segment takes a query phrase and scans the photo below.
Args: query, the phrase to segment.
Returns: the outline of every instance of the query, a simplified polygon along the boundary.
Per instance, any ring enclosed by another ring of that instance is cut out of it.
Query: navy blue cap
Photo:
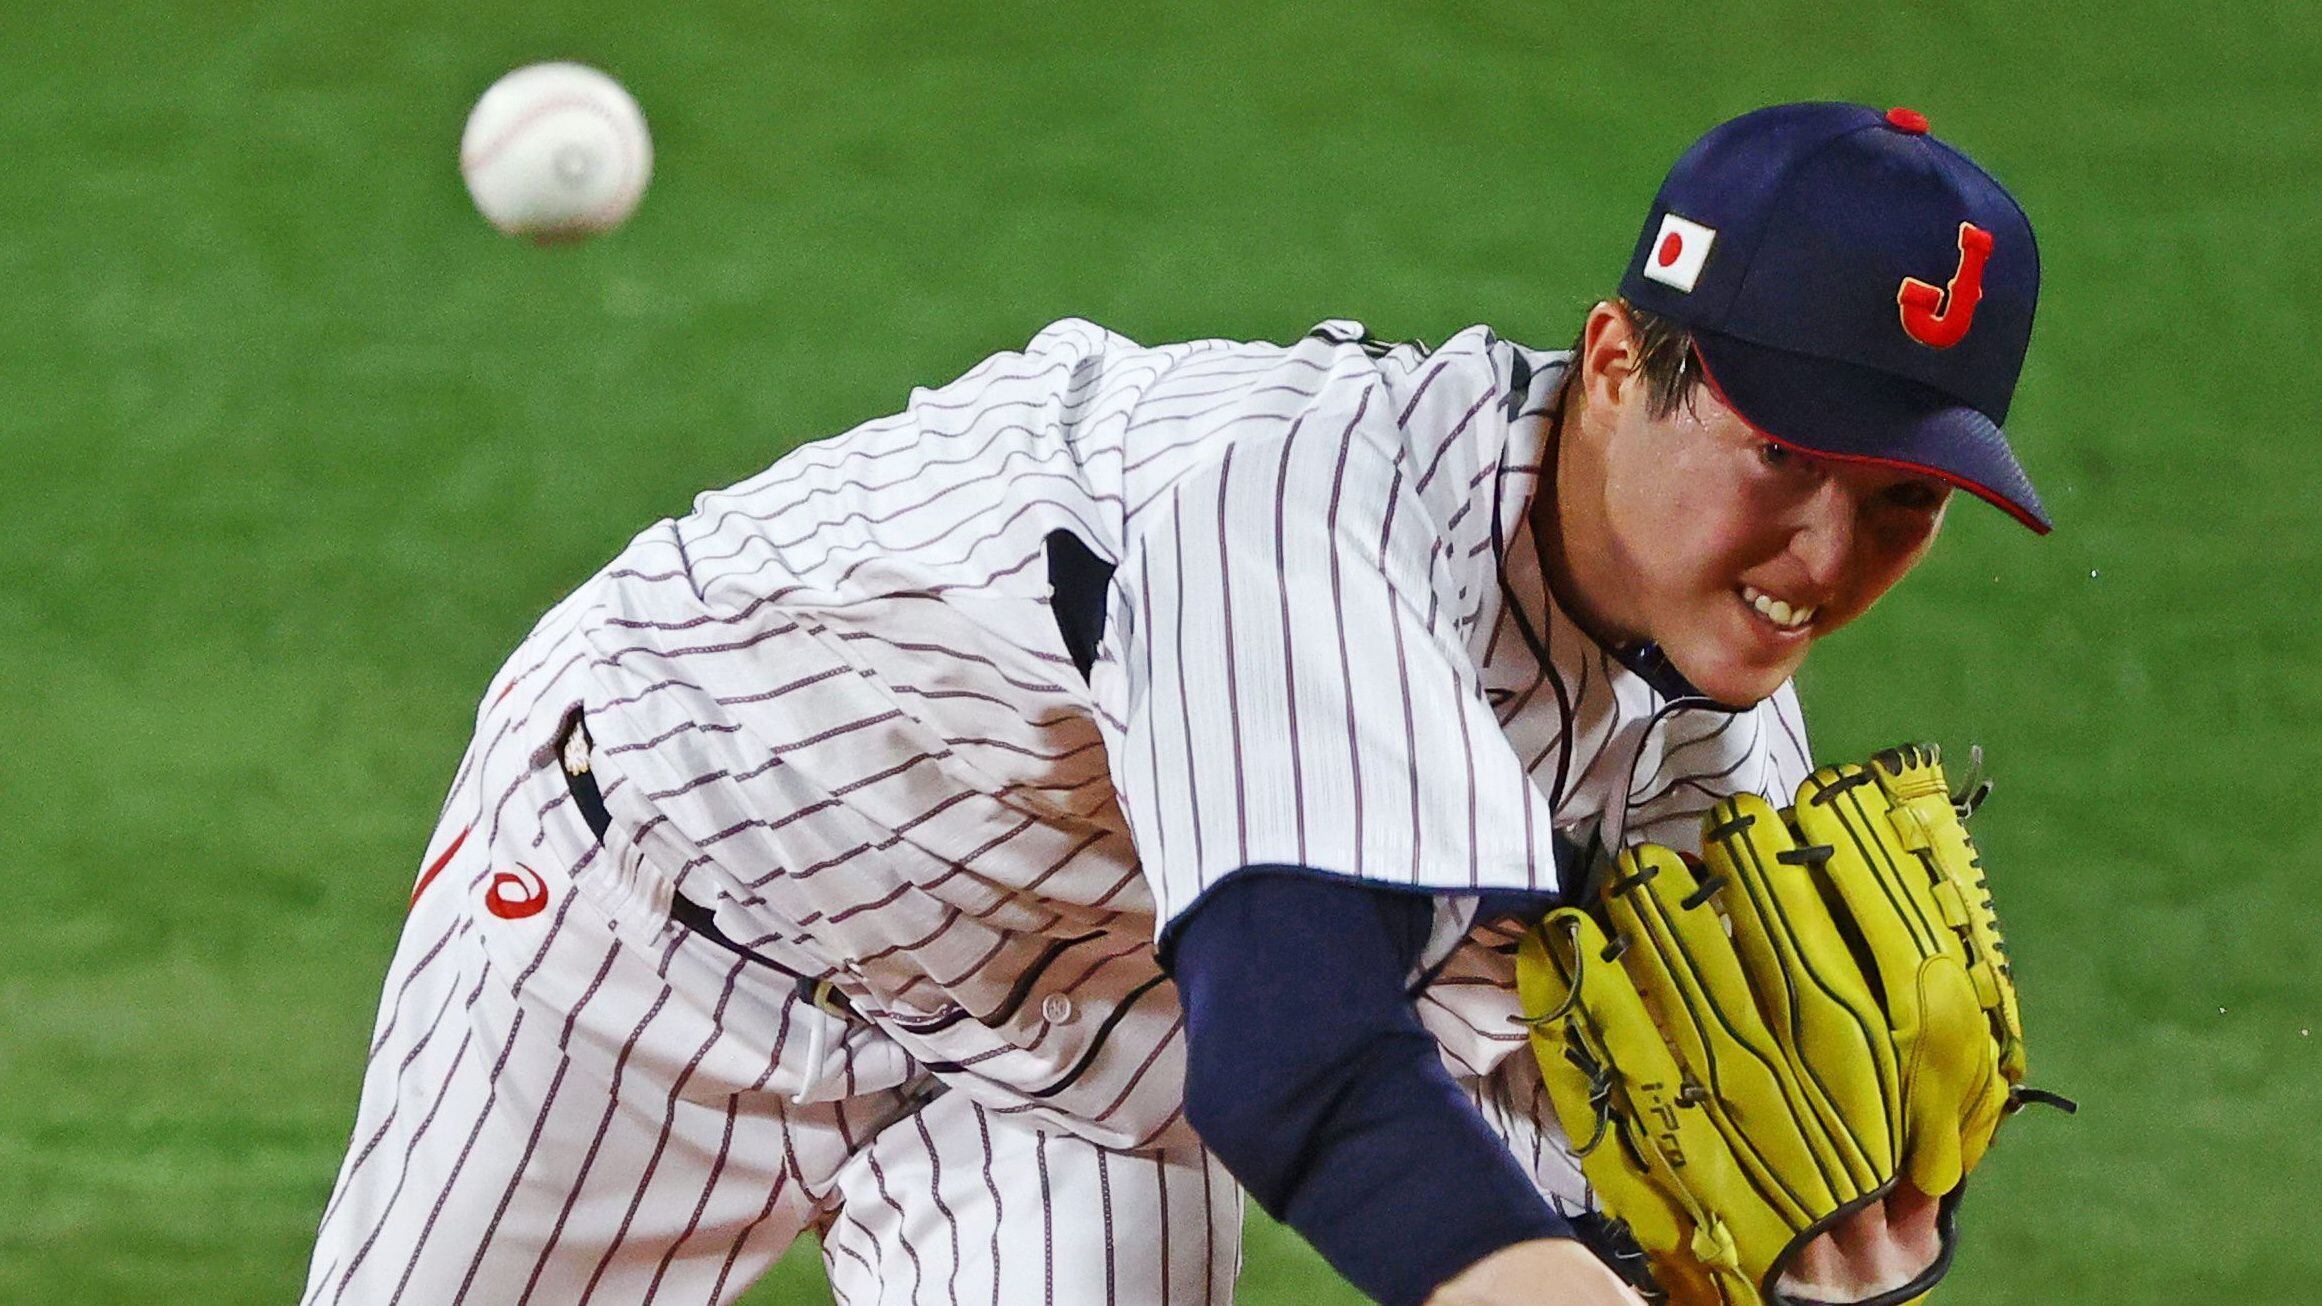
[[[1691,329],[1705,374],[1720,399],[1768,438],[1817,454],[1916,470],[1965,488],[2045,534],[2050,520],[2002,430],[2032,330],[2040,274],[2031,222],[2004,188],[1963,153],[1928,134],[1926,118],[1911,110],[1809,102],[1761,109],[1712,128],[1678,160],[1663,183],[1620,288],[1628,302]]]

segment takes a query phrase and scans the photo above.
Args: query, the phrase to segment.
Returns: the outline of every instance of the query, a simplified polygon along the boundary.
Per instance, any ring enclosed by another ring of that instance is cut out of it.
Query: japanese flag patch
[[[1664,215],[1660,228],[1646,257],[1642,273],[1645,278],[1668,285],[1682,292],[1693,291],[1716,236],[1716,230],[1671,213]]]

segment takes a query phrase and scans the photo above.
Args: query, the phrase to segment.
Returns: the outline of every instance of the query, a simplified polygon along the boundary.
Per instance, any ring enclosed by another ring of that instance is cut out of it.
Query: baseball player
[[[1649,840],[1698,847],[1697,818],[1726,794],[1787,794],[1811,768],[1791,677],[1815,641],[1859,617],[1926,554],[1956,486],[2045,531],[2043,509],[1999,430],[2028,340],[2038,273],[2030,226],[2006,192],[1911,113],[1825,104],[1767,108],[1711,130],[1665,180],[1616,297],[1596,304],[1571,352],[1536,352],[1474,327],[1431,350],[1330,321],[1289,346],[1212,340],[1152,347],[1067,319],[888,416],[800,450],[646,531],[542,620],[490,685],[419,877],[387,982],[349,1150],[321,1222],[305,1302],[728,1301],[809,1230],[842,1303],[1229,1302],[1247,1191],[1360,1288],[1383,1302],[1635,1302],[1590,1247],[1592,1198],[1526,1049],[1513,955],[1524,926],[1578,891],[1598,853]],[[1924,1257],[1924,1207],[1905,1192],[1818,1245],[1805,1264],[1829,1301],[1854,1300]]]

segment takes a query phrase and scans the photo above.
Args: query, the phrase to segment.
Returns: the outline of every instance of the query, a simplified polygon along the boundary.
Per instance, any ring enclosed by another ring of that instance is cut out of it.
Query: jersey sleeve
[[[1468,550],[1431,496],[1419,492],[1415,450],[1437,448],[1435,438],[1409,438],[1388,381],[1352,350],[1341,352],[1335,376],[1286,425],[1232,440],[1218,457],[1187,473],[1139,517],[1115,578],[1109,666],[1120,682],[1105,726],[1114,779],[1163,928],[1223,877],[1252,864],[1292,865],[1367,882],[1431,892],[1554,891],[1550,812],[1488,709],[1459,621],[1476,582],[1455,565]]]

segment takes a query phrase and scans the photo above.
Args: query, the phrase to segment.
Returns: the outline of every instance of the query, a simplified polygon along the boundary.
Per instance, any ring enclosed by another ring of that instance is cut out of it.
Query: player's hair
[[[1617,298],[1613,301],[1628,315],[1638,340],[1640,357],[1639,369],[1647,387],[1647,411],[1654,418],[1665,418],[1690,405],[1704,379],[1690,328]],[[1573,352],[1576,362],[1585,344],[1585,332],[1574,341]]]
[[[1691,329],[1664,317],[1623,302],[1640,341],[1640,370],[1647,386],[1648,414],[1663,419],[1690,405],[1703,380]]]

